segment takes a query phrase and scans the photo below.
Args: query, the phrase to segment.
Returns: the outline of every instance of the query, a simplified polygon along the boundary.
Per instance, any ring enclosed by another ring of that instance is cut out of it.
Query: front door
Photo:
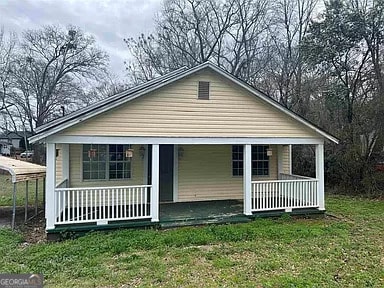
[[[173,201],[173,184],[174,162],[174,145],[160,145],[159,150],[159,198],[160,202],[168,202]]]

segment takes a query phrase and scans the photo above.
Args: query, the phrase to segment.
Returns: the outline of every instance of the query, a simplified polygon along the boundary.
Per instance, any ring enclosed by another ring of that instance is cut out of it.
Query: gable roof
[[[20,139],[24,138],[24,134],[28,137],[32,136],[32,133],[28,131],[17,131],[15,132],[10,131],[0,134],[0,139]]]
[[[209,62],[206,62],[189,69],[185,67],[178,69],[163,76],[154,79],[117,94],[72,113],[41,126],[36,129],[36,134],[28,139],[32,143],[36,142],[70,127],[93,117],[114,108],[162,87],[207,68],[212,70],[225,78],[241,87],[260,99],[268,103],[284,113],[298,121],[325,138],[333,142],[338,143],[338,139],[297,114],[286,108],[276,101],[257,89],[215,65]]]

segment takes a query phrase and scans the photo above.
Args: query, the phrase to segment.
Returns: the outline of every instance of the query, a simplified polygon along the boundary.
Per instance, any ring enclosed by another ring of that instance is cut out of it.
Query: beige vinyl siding
[[[62,177],[62,153],[61,144],[57,144],[56,146],[56,150],[58,150],[58,156],[56,158],[56,185],[61,184],[59,183],[63,180]]]
[[[232,145],[183,145],[184,153],[183,157],[179,160],[178,181],[178,198],[179,202],[188,201],[215,200],[222,199],[243,199],[242,177],[236,177],[232,176]]]
[[[215,200],[228,199],[243,199],[243,176],[232,176],[232,145],[183,145],[184,152],[183,157],[179,160],[178,179],[178,201],[182,202],[189,201]],[[253,177],[253,180],[265,180],[276,179],[277,175],[277,151],[276,146],[270,146],[273,150],[273,155],[270,159],[270,175],[267,177]]]
[[[283,145],[283,150],[282,154],[283,160],[283,173],[288,174],[290,173],[290,152],[289,145]]]
[[[114,186],[137,185],[144,185],[144,162],[139,155],[139,151],[140,145],[131,145],[134,151],[131,166],[132,171],[131,172],[132,178],[128,179],[120,180],[99,180],[87,181],[89,180],[82,181],[82,145],[75,144],[71,144],[69,148],[70,152],[70,187],[105,187]]]
[[[128,136],[185,137],[319,137],[316,133],[292,118],[238,86],[218,75],[205,70],[171,84],[120,106],[76,125],[63,131],[60,135]],[[197,100],[198,81],[210,81],[210,100]]]

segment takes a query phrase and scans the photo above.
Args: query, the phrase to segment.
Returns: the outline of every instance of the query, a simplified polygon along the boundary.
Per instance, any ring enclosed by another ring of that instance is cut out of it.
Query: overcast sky
[[[124,60],[128,59],[128,53],[123,38],[136,36],[142,33],[147,33],[152,31],[154,27],[154,18],[156,13],[160,10],[161,4],[161,0],[0,0],[0,26],[4,27],[5,31],[16,31],[20,36],[20,32],[25,29],[34,28],[49,24],[61,25],[66,26],[70,24],[80,27],[83,31],[94,35],[98,45],[110,55],[111,71],[122,79],[125,75],[124,68]]]

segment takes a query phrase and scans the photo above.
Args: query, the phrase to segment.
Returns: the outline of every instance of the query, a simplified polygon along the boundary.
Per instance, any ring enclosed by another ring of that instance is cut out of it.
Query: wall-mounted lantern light
[[[133,154],[134,150],[132,149],[126,149],[125,153],[125,157],[128,158],[132,158],[133,156]]]
[[[267,150],[267,156],[270,157],[273,155],[272,150],[273,149],[269,148]]]
[[[95,158],[96,156],[97,149],[89,149],[88,152],[88,158]]]

